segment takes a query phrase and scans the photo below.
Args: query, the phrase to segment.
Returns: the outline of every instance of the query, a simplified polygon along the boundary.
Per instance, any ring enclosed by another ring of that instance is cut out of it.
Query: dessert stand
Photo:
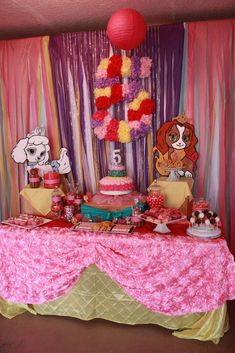
[[[173,168],[165,168],[165,171],[170,172],[170,173],[167,179],[169,181],[175,181],[179,180],[180,176],[178,172],[184,168],[180,167],[175,167]]]
[[[171,233],[171,231],[167,226],[167,224],[178,222],[185,219],[186,217],[187,216],[183,216],[180,218],[176,219],[165,222],[161,222],[161,221],[156,219],[156,221],[152,221],[141,216],[140,217],[141,219],[146,221],[147,222],[151,223],[156,224],[156,226],[153,230],[154,232],[163,233],[161,234]]]
[[[217,227],[210,227],[210,228],[206,226],[204,227],[193,227],[191,226],[187,228],[187,234],[190,236],[201,238],[206,238],[204,239],[211,238],[216,238],[220,236],[221,234],[221,229]]]

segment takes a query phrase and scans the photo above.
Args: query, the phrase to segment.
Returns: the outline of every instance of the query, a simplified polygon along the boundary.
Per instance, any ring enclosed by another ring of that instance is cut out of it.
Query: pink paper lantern
[[[140,13],[135,10],[130,8],[128,8],[119,10],[112,15],[108,23],[107,28],[107,33],[111,43],[121,49],[127,50],[135,48],[144,40],[146,33],[147,27],[144,18]]]

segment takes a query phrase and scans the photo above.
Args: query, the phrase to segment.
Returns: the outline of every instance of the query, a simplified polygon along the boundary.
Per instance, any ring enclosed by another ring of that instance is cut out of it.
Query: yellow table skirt
[[[54,189],[48,189],[41,186],[40,188],[32,188],[31,189],[29,185],[27,185],[21,190],[20,194],[23,198],[23,212],[31,214],[34,214],[42,216],[46,216],[51,210],[51,200],[52,194]],[[60,192],[61,196],[64,196],[64,192],[63,192],[62,188],[58,188],[59,192]]]
[[[192,339],[197,339],[203,341],[210,340],[217,344],[220,339],[229,328],[227,310],[226,304],[216,310],[205,313],[197,313],[180,316],[168,316],[151,311],[130,297],[114,282],[104,273],[99,270],[94,264],[84,271],[78,282],[68,294],[61,298],[54,301],[38,305],[32,305],[16,304],[0,299],[0,313],[7,318],[12,318],[27,311],[33,314],[66,316],[78,318],[84,320],[90,320],[96,318],[101,318],[119,323],[130,324],[156,324],[174,330],[173,334],[179,338]]]

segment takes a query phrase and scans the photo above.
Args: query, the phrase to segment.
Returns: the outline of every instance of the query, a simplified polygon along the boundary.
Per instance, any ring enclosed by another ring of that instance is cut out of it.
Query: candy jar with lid
[[[72,222],[73,217],[74,215],[74,209],[75,211],[74,205],[66,205],[64,208],[64,219],[68,222]]]
[[[209,201],[202,197],[198,197],[200,198],[194,198],[193,203],[193,211],[202,211],[209,210],[209,205],[210,207]]]
[[[53,218],[59,219],[60,218],[63,211],[63,206],[62,197],[60,193],[59,189],[55,188],[52,193],[51,200],[51,209],[53,216]]]
[[[141,212],[142,214],[141,208],[139,204],[139,199],[134,199],[134,206],[132,208],[131,223],[137,226],[140,226],[142,222],[141,217],[140,219]]]
[[[31,170],[30,168],[29,175],[29,179],[30,187],[32,188],[36,188],[40,187],[40,181],[39,170],[36,168],[32,168]]]
[[[162,192],[160,187],[157,187],[155,190],[149,193],[146,199],[147,203],[150,208],[160,208],[164,206],[165,198],[164,194]]]
[[[68,206],[73,205],[74,205],[75,195],[74,187],[72,186],[70,182],[67,181],[68,189],[68,191],[66,197],[66,203]]]

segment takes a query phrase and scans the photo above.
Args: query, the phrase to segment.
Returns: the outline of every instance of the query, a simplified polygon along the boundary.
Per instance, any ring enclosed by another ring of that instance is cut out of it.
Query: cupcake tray
[[[11,223],[8,219],[1,222],[3,224],[8,225],[10,226],[24,229],[29,230],[42,226],[52,221],[51,219],[43,218],[45,217],[40,217],[43,221],[42,223],[35,225],[28,225],[22,226],[24,225],[19,225]]]
[[[135,226],[133,225],[126,225],[118,224],[111,226],[109,230],[105,230],[99,229],[99,223],[91,222],[80,222],[72,228],[72,230],[77,231],[81,231],[81,230],[85,231],[89,231],[101,233],[124,234],[128,234],[132,233]]]

